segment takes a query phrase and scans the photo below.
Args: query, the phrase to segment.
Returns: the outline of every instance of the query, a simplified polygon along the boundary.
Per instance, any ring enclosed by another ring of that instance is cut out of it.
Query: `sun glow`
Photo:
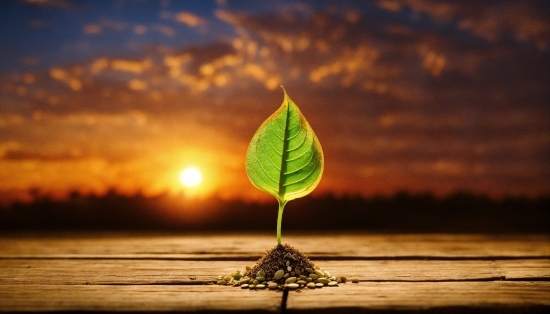
[[[194,167],[190,167],[183,170],[180,174],[180,181],[184,186],[189,187],[195,187],[201,184],[202,180],[202,175],[200,171],[196,168]]]

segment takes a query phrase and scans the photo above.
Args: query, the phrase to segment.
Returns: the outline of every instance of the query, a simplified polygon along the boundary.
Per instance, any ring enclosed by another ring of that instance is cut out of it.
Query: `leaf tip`
[[[282,89],[284,93],[284,98],[288,98],[288,94],[287,94],[286,90],[283,85],[280,85],[280,86]]]

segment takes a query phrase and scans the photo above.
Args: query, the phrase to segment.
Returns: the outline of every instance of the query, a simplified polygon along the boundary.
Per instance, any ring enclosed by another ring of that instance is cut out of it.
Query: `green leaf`
[[[288,96],[283,87],[284,99],[280,108],[267,119],[258,129],[252,139],[246,155],[246,171],[250,180],[257,188],[274,196],[283,204],[290,200],[305,196],[314,190],[321,178],[324,166],[324,161],[322,149],[318,139],[297,106]]]

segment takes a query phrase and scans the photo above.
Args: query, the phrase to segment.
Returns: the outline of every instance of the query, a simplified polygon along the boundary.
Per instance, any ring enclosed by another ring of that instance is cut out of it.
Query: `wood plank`
[[[214,280],[217,276],[227,274],[237,270],[244,270],[245,266],[253,264],[242,261],[187,261],[165,260],[74,260],[0,259],[0,285],[30,284],[53,285],[79,285],[88,284],[97,285],[114,284],[143,285],[156,284],[200,284]],[[315,263],[335,275],[342,275],[348,277],[357,277],[363,281],[446,281],[469,280],[499,280],[504,277],[508,280],[526,280],[533,279],[550,281],[550,260],[507,260],[485,261],[418,261],[410,260],[398,261],[394,260],[380,261],[320,261]]]
[[[550,308],[550,282],[494,282],[484,282],[396,283],[376,283],[342,284],[336,288],[326,288],[296,292],[290,292],[287,299],[286,308],[289,313],[308,311],[318,313],[354,313],[385,310],[400,311],[429,311],[437,313],[444,312],[480,310],[480,312],[491,312],[495,311],[499,313],[514,312],[541,312]]]
[[[508,282],[479,282],[473,283],[456,282],[452,283],[372,283],[346,284],[336,288],[326,288],[296,292],[290,292],[287,299],[286,308],[289,313],[305,311],[319,313],[353,313],[377,310],[396,310],[403,311],[418,310],[442,312],[451,309],[460,309],[465,310],[480,309],[485,311],[496,310],[502,313],[507,312],[530,311],[550,308],[550,283]],[[236,312],[253,311],[279,312],[282,296],[280,292],[242,290],[238,288],[213,286],[116,286],[18,285],[0,286],[0,302],[3,311],[178,311],[186,312],[201,311],[232,311]]]
[[[46,236],[42,235],[20,236],[5,236],[0,239],[0,258],[117,258],[140,259],[203,259],[236,260],[254,260],[260,257],[263,252],[275,244],[274,235],[256,234],[226,235],[144,235],[92,234],[86,235]],[[371,235],[335,234],[333,235],[292,235],[284,236],[283,240],[301,249],[313,259],[344,259],[349,258],[364,259],[409,258],[413,259],[434,258],[484,259],[499,258],[550,258],[550,235],[489,236],[485,235]]]
[[[492,261],[478,260],[439,261],[427,260],[423,261],[407,260],[363,261],[320,261],[316,263],[323,269],[329,270],[332,274],[340,276],[344,275],[348,278],[355,277],[362,281],[468,281],[491,280],[526,280],[533,279],[550,281],[550,259],[546,260],[496,260]]]
[[[27,285],[31,284],[46,285],[139,285],[169,284],[176,285],[186,285],[211,283],[220,275],[225,275],[238,270],[244,270],[247,263],[240,261],[195,261],[151,260],[70,260],[28,260],[10,259],[8,260],[0,260],[0,285]]]
[[[147,286],[131,286],[63,285],[0,285],[0,311],[37,311],[41,312],[54,311],[154,311],[172,311],[189,312],[206,311],[243,313],[247,311],[253,312],[280,313],[282,293],[270,291],[261,291],[243,290],[239,288],[210,285],[186,286],[177,285]]]

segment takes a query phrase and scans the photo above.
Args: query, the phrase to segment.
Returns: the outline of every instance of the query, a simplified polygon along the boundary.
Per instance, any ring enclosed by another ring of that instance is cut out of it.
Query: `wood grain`
[[[275,241],[273,236],[251,234],[231,235],[165,235],[152,234],[68,235],[11,235],[0,238],[0,311],[42,312],[47,311],[138,311],[221,312],[358,313],[382,311],[399,312],[460,312],[474,310],[480,312],[542,312],[550,310],[550,237],[546,235],[522,236],[433,235],[290,235],[282,239],[305,251],[315,263],[334,275],[357,276],[362,282],[358,284],[342,284],[338,287],[296,292],[251,291],[233,287],[208,284],[218,276],[252,265]]]
[[[310,310],[317,312],[349,313],[370,310],[431,310],[438,309],[442,312],[446,309],[460,309],[464,312],[473,309],[483,309],[487,312],[491,309],[496,309],[500,312],[517,311],[521,312],[550,306],[550,283],[518,282],[442,282],[440,283],[370,283],[346,284],[336,288],[326,288],[289,293],[287,304],[287,309],[291,312],[301,310]]]
[[[51,311],[176,311],[188,312],[205,311],[225,312],[230,311],[238,313],[246,311],[263,311],[271,313],[276,313],[280,312],[282,293],[270,291],[260,291],[244,290],[234,287],[224,287],[212,285],[182,286],[178,285],[148,286],[131,286],[123,285],[119,286],[81,285],[72,286],[68,285],[0,285],[0,297],[1,311],[25,311],[29,312],[38,311],[42,312]]]
[[[220,275],[228,274],[236,270],[244,270],[245,266],[253,264],[240,261],[213,261],[135,260],[65,260],[8,259],[0,261],[0,285],[26,285],[30,284],[49,285],[81,285],[85,284],[100,285],[158,285],[163,284],[184,285],[201,284],[212,281]],[[357,261],[319,261],[315,263],[335,275],[358,278],[363,281],[442,281],[519,280],[550,280],[550,260],[457,261]]]
[[[223,235],[130,235],[106,234],[104,235],[77,235],[16,236],[0,238],[0,258],[116,258],[139,259],[187,259],[254,260],[276,244],[274,235],[257,234]],[[514,258],[550,258],[550,235],[497,236],[479,235],[450,235],[440,234],[418,235],[337,235],[292,235],[284,236],[283,241],[300,248],[313,259],[332,259],[353,258],[357,259],[430,258],[468,259]]]
[[[280,311],[282,293],[270,291],[257,291],[243,290],[234,287],[208,286],[174,286],[170,285],[156,286],[108,286],[27,285],[0,285],[0,303],[3,311],[197,311],[258,311],[276,312]],[[369,310],[423,310],[452,308],[475,309],[487,309],[496,308],[503,312],[510,310],[550,307],[550,283],[518,282],[489,282],[417,283],[374,283],[342,284],[336,288],[326,288],[289,293],[286,305],[288,311],[312,310],[319,313],[331,312],[348,313]]]

